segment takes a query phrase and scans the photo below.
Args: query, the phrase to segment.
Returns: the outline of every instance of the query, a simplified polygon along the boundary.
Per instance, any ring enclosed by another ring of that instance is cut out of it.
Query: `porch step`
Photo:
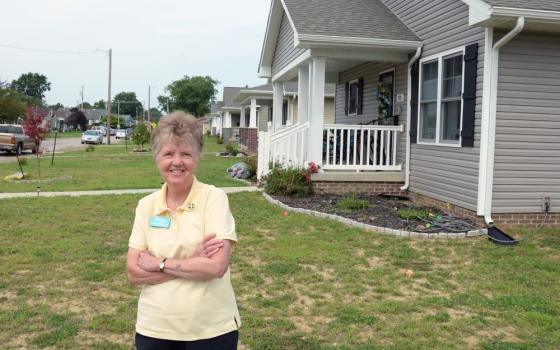
[[[337,182],[404,182],[405,178],[404,172],[376,171],[362,172],[348,171],[344,172],[340,171],[327,171],[327,172],[312,174],[312,181]]]

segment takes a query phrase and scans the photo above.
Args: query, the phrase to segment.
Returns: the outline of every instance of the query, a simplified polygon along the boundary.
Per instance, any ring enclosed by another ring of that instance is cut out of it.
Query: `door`
[[[395,70],[390,71],[386,72],[379,75],[378,97],[378,101],[380,105],[379,110],[379,114],[380,119],[388,118],[393,116],[394,96],[394,90]]]

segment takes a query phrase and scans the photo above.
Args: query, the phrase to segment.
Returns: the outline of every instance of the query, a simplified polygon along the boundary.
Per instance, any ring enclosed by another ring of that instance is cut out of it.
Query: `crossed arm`
[[[227,240],[215,239],[215,234],[207,235],[190,257],[183,259],[168,259],[165,264],[165,268],[162,273],[159,269],[159,265],[162,259],[154,256],[149,251],[141,251],[130,247],[127,256],[127,274],[129,281],[133,284],[159,284],[177,278],[204,281],[222,277],[228,269],[231,252],[231,241]]]

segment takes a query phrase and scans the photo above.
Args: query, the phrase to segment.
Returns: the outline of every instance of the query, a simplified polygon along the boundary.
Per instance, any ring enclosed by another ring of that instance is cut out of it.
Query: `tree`
[[[105,101],[104,100],[100,100],[98,101],[93,104],[93,108],[96,109],[105,109],[106,107]]]
[[[51,85],[46,76],[38,73],[33,73],[29,72],[31,73],[22,74],[17,80],[13,80],[11,84],[11,88],[17,91],[21,94],[26,97],[34,98],[38,100],[43,100],[45,91],[50,91]]]
[[[158,96],[158,101],[162,109],[169,113],[170,110],[183,110],[189,112],[197,117],[202,117],[210,111],[210,103],[215,101],[215,96],[217,93],[216,86],[219,82],[213,79],[209,76],[196,76],[192,77],[186,76],[184,78],[171,83],[164,89],[170,96]]]
[[[87,102],[83,102],[83,109],[92,109],[92,105],[91,104]]]
[[[64,106],[62,103],[57,103],[53,105],[50,105],[49,108],[54,111],[56,111],[65,107]]]
[[[144,150],[144,144],[150,143],[149,142],[150,138],[150,134],[148,129],[145,124],[146,123],[140,122],[135,128],[131,136],[132,139],[134,143],[138,146],[140,146],[140,150]]]
[[[142,113],[143,109],[142,104],[138,100],[135,92],[121,92],[114,96],[111,107],[112,110],[111,113],[118,113],[121,115],[130,115],[136,117]]]
[[[112,114],[111,117],[111,128],[117,128],[118,122],[117,116]],[[106,125],[107,123],[107,116],[102,116],[101,119],[101,123],[102,125]]]
[[[72,126],[74,128],[78,128],[79,125],[81,131],[85,131],[87,127],[88,123],[88,119],[87,118],[83,112],[77,108],[71,108],[70,110],[71,114],[65,119],[65,123]]]
[[[26,106],[24,102],[20,99],[20,95],[14,90],[5,87],[5,84],[0,84],[0,121],[11,122],[15,122],[20,117],[24,117],[26,113]]]
[[[34,144],[34,149],[38,160],[38,164],[39,180],[41,177],[40,159],[41,149],[41,145],[42,141],[47,137],[48,129],[43,125],[43,121],[47,113],[43,110],[39,108],[35,107],[27,107],[27,114],[22,126],[25,132],[25,133]]]
[[[151,120],[154,121],[159,121],[160,117],[161,119],[162,114],[157,108],[153,107],[150,110]]]

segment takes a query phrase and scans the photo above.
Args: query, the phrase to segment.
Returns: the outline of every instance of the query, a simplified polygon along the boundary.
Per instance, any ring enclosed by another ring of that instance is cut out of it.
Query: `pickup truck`
[[[0,150],[9,151],[15,153],[19,155],[25,150],[29,150],[33,151],[35,146],[33,142],[25,134],[23,128],[19,125],[4,124],[0,124]]]

